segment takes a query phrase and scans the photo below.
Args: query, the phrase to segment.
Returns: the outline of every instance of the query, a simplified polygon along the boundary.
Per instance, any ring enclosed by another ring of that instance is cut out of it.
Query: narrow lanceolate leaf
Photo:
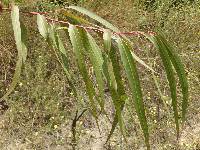
[[[73,13],[68,11],[64,9],[61,9],[61,14],[63,14],[71,24],[77,24],[75,25],[80,24],[90,25],[91,23],[90,22],[86,20],[81,17],[80,17],[77,15],[73,14]]]
[[[124,107],[125,101],[127,97],[126,92],[125,94],[125,89],[124,85],[122,81],[121,69],[120,64],[120,58],[118,56],[118,52],[117,54],[118,48],[115,42],[113,41],[112,40],[111,48],[109,53],[109,57],[111,62],[112,69],[109,68],[110,73],[111,81],[112,88],[116,90],[117,92],[115,94],[119,95],[119,99],[116,95],[116,98],[114,95],[112,96],[113,102],[114,104],[118,104],[120,103],[121,110],[120,114],[121,114]],[[122,119],[118,118],[121,117],[117,111],[116,111],[114,119],[112,126],[112,128],[108,137],[108,140],[113,133],[119,121],[119,123],[120,129],[123,135],[123,128]],[[117,105],[118,108],[116,110],[120,111],[119,110],[119,105]],[[113,101],[117,101],[117,103],[115,102]],[[112,71],[113,69],[113,73]],[[112,77],[113,76],[115,77]]]
[[[58,34],[57,32],[56,34],[55,28],[52,26],[49,31],[50,38],[52,42],[48,41],[50,45],[51,44],[52,44],[54,49],[55,55],[56,53],[57,58],[61,65],[66,75],[67,79],[68,82],[73,91],[75,96],[77,97],[78,95],[77,96],[77,91],[74,84],[71,73],[70,72],[69,66],[68,64],[69,62],[66,50],[63,43]],[[57,50],[59,51],[56,51]]]
[[[102,111],[104,110],[104,87],[103,70],[103,59],[102,54],[100,49],[96,43],[93,37],[88,33],[87,32],[87,37],[88,41],[86,41],[84,45],[85,47],[88,51],[89,57],[91,61],[92,65],[94,69],[95,77],[96,75],[96,80],[98,85],[98,89],[100,94],[100,101],[99,101]],[[86,43],[87,42],[89,43]]]
[[[149,138],[148,126],[146,118],[144,105],[143,102],[142,94],[139,77],[137,71],[136,65],[134,60],[131,54],[131,48],[130,43],[127,42],[129,41],[122,40],[122,39],[118,37],[117,41],[121,57],[122,62],[125,69],[125,70],[131,90],[134,101],[134,105],[140,122],[141,127],[143,131],[144,136],[147,149],[150,149]]]
[[[112,122],[112,127],[106,141],[107,142],[109,141],[111,137],[114,132],[115,128],[116,128],[118,123],[119,123],[120,130],[122,134],[124,137],[125,139],[124,130],[124,129],[122,117],[122,111],[124,107],[125,101],[124,97],[123,97],[117,93],[117,91],[115,90],[113,85],[109,85],[109,87],[113,103],[115,107],[115,113],[113,123]]]
[[[13,28],[14,34],[15,39],[18,52],[21,57],[22,55],[22,59],[24,63],[25,62],[27,55],[27,49],[25,45],[26,39],[26,29],[23,23],[24,22],[20,22],[19,13],[19,8],[17,6],[13,6],[12,9],[11,16]]]
[[[75,6],[70,6],[67,8],[73,9],[80,12],[81,13],[82,13],[99,22],[110,29],[111,29],[116,32],[119,32],[119,29],[118,28],[114,26],[110,23],[97,15],[92,12],[87,10],[87,9],[81,7]]]
[[[117,85],[117,91],[122,98],[125,99],[126,95],[125,93],[125,89],[124,85],[122,81],[121,71],[120,62],[120,58],[118,58],[118,52],[117,54],[118,47],[114,44],[116,43],[112,42],[111,47],[109,54],[109,57],[112,63],[113,69],[114,74]]]
[[[106,142],[108,142],[114,132],[115,129],[118,123],[119,123],[120,130],[123,136],[125,137],[124,132],[124,128],[122,118],[122,111],[124,106],[125,100],[125,96],[124,88],[121,82],[122,77],[121,76],[118,62],[119,63],[118,57],[117,59],[116,48],[113,46],[111,46],[111,38],[108,37],[108,38],[104,38],[104,47],[105,51],[107,51],[108,55],[104,53],[104,74],[106,78],[109,90],[110,90],[112,100],[115,107],[115,114],[114,119],[112,125],[112,127],[108,136]],[[118,81],[115,80],[118,79]],[[117,88],[120,87],[119,89]],[[105,35],[103,36],[105,37]],[[118,82],[118,86],[117,84]]]
[[[168,54],[176,71],[179,78],[180,86],[181,84],[183,98],[182,103],[182,122],[186,121],[185,120],[185,118],[188,106],[188,99],[189,95],[188,90],[188,84],[187,80],[186,75],[183,64],[182,64],[181,60],[171,44],[169,44],[169,42],[161,35],[157,35],[158,38],[162,41],[166,48],[168,52]]]
[[[17,6],[13,6],[12,9],[11,16],[13,28],[15,40],[17,48],[18,53],[18,57],[16,65],[14,74],[11,85],[10,86],[6,93],[2,98],[2,99],[6,99],[11,92],[13,91],[17,84],[20,78],[21,70],[23,62],[25,62],[27,55],[27,49],[24,42],[25,42],[25,37],[26,31],[24,26],[23,25],[20,24],[19,15],[19,10]],[[20,27],[22,26],[22,28]]]
[[[49,26],[47,22],[45,17],[39,14],[37,14],[37,23],[38,29],[41,35],[46,39],[48,38],[49,32]]]
[[[86,91],[90,101],[90,107],[92,115],[95,117],[97,123],[97,109],[96,104],[94,100],[95,96],[95,90],[93,86],[92,81],[90,79],[86,68],[84,55],[83,53],[84,51],[84,47],[83,42],[81,38],[79,29],[72,25],[70,25],[68,30],[70,38],[70,40],[72,44],[75,55],[79,69],[80,72],[82,76],[86,87]]]
[[[156,35],[157,36],[151,37],[151,41],[153,41],[153,42],[159,51],[160,55],[161,58],[167,75],[167,77],[169,84],[171,95],[172,100],[172,104],[174,115],[176,127],[177,133],[177,139],[179,136],[179,127],[178,114],[177,103],[176,86],[176,81],[175,79],[173,70],[170,58],[169,53],[167,48],[163,42],[160,38],[160,37]]]

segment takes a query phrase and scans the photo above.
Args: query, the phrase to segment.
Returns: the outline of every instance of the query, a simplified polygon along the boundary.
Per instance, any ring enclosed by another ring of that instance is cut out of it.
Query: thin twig
[[[77,109],[76,114],[73,120],[71,128],[73,138],[72,136],[72,149],[75,150],[76,148],[77,143],[76,136],[76,124],[77,122],[87,110],[88,109],[84,109],[81,113],[82,114],[78,115],[78,111]]]

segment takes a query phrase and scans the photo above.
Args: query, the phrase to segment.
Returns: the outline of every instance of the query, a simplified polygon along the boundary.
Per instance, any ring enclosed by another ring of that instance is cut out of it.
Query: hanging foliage
[[[132,46],[134,43],[127,37],[123,34],[119,34],[120,30],[105,20],[91,12],[83,8],[75,6],[70,6],[69,8],[84,14],[102,24],[102,27],[98,26],[86,27],[79,25],[67,23],[64,27],[50,24],[45,17],[37,13],[37,21],[38,29],[45,41],[52,46],[59,62],[64,70],[68,81],[73,91],[75,96],[79,97],[79,93],[77,92],[73,77],[71,73],[71,69],[68,64],[71,58],[68,57],[67,52],[57,30],[67,30],[67,38],[69,38],[70,43],[66,44],[71,44],[75,60],[80,74],[85,85],[85,89],[88,99],[89,109],[96,121],[98,126],[98,116],[102,111],[106,116],[105,103],[105,97],[104,90],[107,82],[107,84],[115,109],[115,113],[110,132],[107,138],[107,142],[110,139],[117,125],[119,124],[120,130],[125,138],[123,120],[123,111],[126,101],[130,101],[130,104],[133,104],[137,114],[144,136],[145,143],[148,150],[150,149],[149,138],[149,132],[147,119],[143,97],[143,93],[140,82],[140,76],[136,64],[139,63],[147,68],[148,70],[155,71],[149,66],[134,53]],[[175,74],[179,75],[178,76],[182,91],[183,98],[182,103],[182,122],[184,122],[188,105],[188,85],[186,76],[183,65],[176,51],[160,32],[152,34],[152,33],[137,32],[148,39],[155,47],[160,55],[166,74],[171,94],[173,113],[178,137],[180,131],[179,115],[177,93],[177,88]],[[19,81],[23,63],[25,63],[27,54],[26,42],[26,30],[19,17],[19,10],[17,6],[13,6],[12,9],[11,16],[15,39],[18,52],[18,58],[12,82],[7,92],[2,98],[7,98],[10,93],[12,92]],[[127,80],[128,86],[132,95],[132,97],[127,98],[126,87],[127,87],[122,80],[122,72],[125,72],[125,80]],[[95,80],[90,77],[86,60],[89,60],[94,71]],[[101,49],[97,42],[90,32],[97,33],[96,35],[102,39],[103,48]],[[81,23],[84,18],[71,15],[69,16],[78,23]],[[174,72],[173,67],[174,67],[176,72]],[[66,15],[71,13],[65,13]]]

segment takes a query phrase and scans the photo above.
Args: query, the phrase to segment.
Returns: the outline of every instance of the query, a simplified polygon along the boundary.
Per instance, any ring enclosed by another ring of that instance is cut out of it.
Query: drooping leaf
[[[125,138],[124,132],[124,128],[122,118],[122,112],[125,102],[125,96],[124,87],[121,82],[122,77],[121,76],[120,70],[119,61],[116,54],[116,49],[113,45],[111,46],[111,43],[107,43],[104,47],[108,52],[108,54],[107,56],[104,52],[104,74],[106,78],[109,90],[110,91],[112,100],[115,107],[115,112],[114,119],[112,123],[112,127],[108,136],[106,142],[108,142],[114,132],[115,128],[116,128],[118,123],[119,123],[120,130],[122,134],[124,137]],[[104,41],[104,43],[108,42],[112,42],[108,40],[109,41]],[[116,79],[121,79],[118,81],[116,81]],[[110,46],[108,46],[109,44]],[[108,48],[110,47],[110,49]]]
[[[187,110],[188,106],[188,99],[189,95],[188,90],[188,84],[187,80],[186,75],[183,64],[182,63],[180,58],[177,53],[174,49],[172,45],[168,42],[167,41],[161,34],[157,35],[157,37],[162,41],[166,48],[171,61],[176,71],[179,78],[180,86],[181,84],[183,98],[182,103],[182,122],[184,122],[186,117],[185,118]]]
[[[156,36],[152,36],[150,39],[159,51],[159,53],[163,63],[167,76],[167,77],[169,84],[171,95],[172,101],[172,105],[174,114],[175,124],[176,124],[177,138],[179,137],[179,127],[178,114],[177,103],[176,86],[176,81],[175,79],[173,70],[172,65],[169,54],[168,53],[167,47],[165,45],[158,35],[154,35]]]
[[[11,15],[12,22],[14,34],[15,39],[18,52],[19,51],[22,55],[22,51],[21,38],[21,29],[19,17],[19,8],[17,6],[13,6],[12,8]]]
[[[12,81],[6,93],[2,98],[2,99],[6,99],[9,95],[14,89],[19,81],[21,72],[21,70],[23,62],[25,62],[27,55],[27,49],[24,42],[25,42],[25,36],[26,32],[25,28],[23,24],[20,24],[19,13],[19,8],[16,6],[12,6],[11,16],[13,29],[14,33],[15,40],[17,48],[18,53],[18,57],[16,65],[15,70]]]
[[[126,99],[126,96],[124,84],[122,81],[121,69],[120,64],[120,58],[118,56],[118,52],[117,54],[118,47],[114,41],[112,41],[111,48],[109,53],[109,57],[112,63],[113,69],[113,71],[117,85],[116,84],[117,90],[117,91],[122,98]]]
[[[94,68],[95,77],[96,77],[95,79],[98,86],[97,85],[99,93],[100,94],[95,94],[98,95],[96,98],[96,99],[99,104],[101,108],[101,113],[102,111],[105,115],[106,113],[104,109],[104,88],[103,71],[103,61],[102,54],[100,49],[91,35],[83,29],[80,29],[79,32],[80,39],[82,40],[83,46],[83,53],[88,56],[93,68]]]
[[[150,149],[149,138],[148,126],[146,117],[145,113],[145,109],[144,107],[142,94],[139,77],[137,71],[136,65],[134,60],[131,54],[131,46],[129,42],[124,39],[122,40],[119,36],[117,40],[122,62],[128,79],[129,85],[131,89],[132,95],[134,100],[134,104],[138,118],[139,118],[140,124],[143,131],[144,136],[147,149]]]
[[[95,117],[97,123],[97,109],[96,104],[94,100],[95,96],[95,90],[93,86],[92,82],[89,77],[86,67],[85,63],[84,59],[85,60],[83,52],[84,52],[84,44],[81,38],[80,34],[79,29],[72,25],[70,25],[68,30],[70,38],[70,40],[72,44],[75,55],[79,69],[80,72],[82,76],[86,87],[86,91],[90,101],[90,107],[92,115]]]
[[[123,131],[124,133],[124,129],[121,116],[120,116],[124,107],[125,101],[127,98],[127,94],[126,96],[124,84],[122,81],[121,69],[120,64],[120,59],[118,56],[118,52],[117,54],[118,47],[113,39],[111,43],[111,48],[109,52],[109,58],[111,63],[108,67],[110,75],[111,92],[111,96],[115,105],[115,109],[117,110],[115,114],[114,121],[113,121],[111,130],[109,135],[107,139],[107,141],[109,140],[115,129],[119,121],[119,123],[120,129],[123,136],[125,137]],[[114,90],[115,88],[116,92]]]
[[[134,53],[132,52],[134,51],[131,51],[132,57],[138,62],[144,66],[148,69],[152,71],[153,72],[155,72],[152,68],[143,61]]]
[[[94,69],[95,77],[96,75],[96,80],[97,82],[100,95],[100,104],[102,111],[104,108],[104,100],[105,102],[104,97],[105,99],[104,94],[104,87],[103,70],[103,59],[102,54],[100,49],[93,38],[88,32],[87,34],[88,44],[85,44],[86,48],[88,51],[89,56]]]
[[[68,82],[74,93],[75,97],[77,97],[78,96],[77,91],[75,87],[73,79],[71,74],[70,69],[68,64],[69,62],[66,50],[63,43],[58,34],[55,30],[55,28],[56,27],[52,26],[51,27],[49,30],[49,36],[52,41],[53,42],[49,41],[48,41],[50,45],[52,43],[54,48],[54,51],[57,57],[57,58],[61,65],[66,75],[67,79]],[[55,50],[56,48],[58,51]]]
[[[154,81],[156,87],[158,91],[158,93],[163,103],[165,109],[167,110],[168,114],[170,113],[169,108],[167,106],[165,97],[161,90],[158,80],[158,77],[156,77],[155,72],[152,71],[151,74],[152,72],[152,77]],[[147,58],[149,62],[151,67],[154,68],[152,67],[154,63],[155,65],[155,61],[154,59],[152,63],[149,56],[149,52],[150,51],[146,50]]]
[[[21,55],[23,60],[23,62],[25,62],[27,55],[27,49],[25,45],[26,39],[26,29],[22,21],[20,23],[19,12],[19,8],[17,6],[13,6],[12,9],[11,16],[13,28],[14,34],[15,39],[17,48],[19,55]]]

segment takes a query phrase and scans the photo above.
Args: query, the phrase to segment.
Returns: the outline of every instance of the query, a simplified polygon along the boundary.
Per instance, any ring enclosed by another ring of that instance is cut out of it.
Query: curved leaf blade
[[[11,16],[13,29],[14,33],[15,40],[17,48],[18,54],[18,59],[16,63],[15,71],[13,77],[12,82],[9,87],[6,93],[1,99],[6,99],[12,92],[16,86],[18,82],[20,79],[21,70],[23,62],[25,62],[27,55],[27,49],[25,43],[24,44],[25,40],[26,30],[23,24],[24,23],[20,23],[19,14],[19,8],[16,6],[12,6]]]
[[[87,10],[87,9],[77,6],[70,6],[67,8],[73,9],[80,12],[81,13],[82,13],[99,22],[110,29],[111,29],[116,32],[119,32],[119,29],[118,28],[114,26],[110,23],[104,19],[100,17],[92,12]]]
[[[175,124],[176,124],[177,138],[178,140],[179,134],[179,129],[178,112],[177,103],[176,86],[176,81],[174,75],[174,74],[170,57],[168,53],[168,51],[166,47],[158,35],[154,35],[156,36],[151,37],[151,40],[159,51],[160,56],[162,60],[163,66],[164,64],[165,71],[167,75],[167,77],[169,84],[171,95],[172,101],[172,105],[174,114]]]
[[[99,47],[96,43],[93,37],[87,32],[83,29],[79,29],[80,33],[80,37],[82,41],[84,50],[84,52],[82,52],[87,54],[89,58],[93,68],[94,68],[95,78],[96,76],[96,82],[98,86],[97,87],[99,92],[100,93],[95,95],[100,95],[96,97],[97,101],[99,104],[101,108],[101,112],[106,113],[104,109],[104,102],[105,104],[104,95],[104,86],[103,69],[103,58],[102,53]]]
[[[161,41],[162,41],[166,48],[168,52],[168,54],[176,71],[179,78],[179,81],[181,86],[183,98],[182,103],[182,122],[184,122],[186,117],[186,114],[188,106],[188,101],[189,95],[188,88],[188,84],[186,75],[183,64],[182,63],[180,58],[177,53],[174,49],[172,45],[160,34],[158,36]]]
[[[100,49],[96,43],[93,37],[88,33],[87,34],[87,39],[85,41],[84,47],[85,45],[85,47],[88,51],[89,56],[92,64],[93,65],[96,78],[96,80],[97,82],[100,95],[100,99],[101,99],[99,103],[100,103],[101,109],[104,110],[104,102],[105,104],[104,95],[104,87],[103,70],[103,58],[102,53]]]
[[[112,127],[106,141],[106,143],[109,141],[116,128],[118,123],[119,123],[120,130],[122,134],[124,137],[125,139],[124,131],[124,127],[122,117],[122,111],[124,107],[126,96],[123,84],[121,79],[122,79],[121,73],[120,70],[119,58],[117,56],[117,52],[116,54],[117,46],[116,48],[110,40],[111,43],[107,43],[107,46],[105,45],[104,46],[106,50],[107,48],[108,54],[109,52],[108,56],[104,56],[105,65],[104,69],[104,73],[106,77],[108,85],[108,87],[110,91],[112,100],[115,108],[115,112],[114,119],[112,125]],[[104,44],[107,42],[109,42],[109,39],[108,41],[104,41]],[[108,46],[109,44],[110,46]],[[110,49],[108,48],[110,47]]]
[[[81,38],[79,29],[72,25],[70,25],[68,30],[70,38],[70,40],[72,44],[75,55],[79,69],[80,72],[82,76],[86,87],[86,91],[90,101],[91,111],[92,114],[95,118],[97,123],[97,108],[94,100],[95,96],[95,90],[93,86],[92,82],[89,77],[84,60],[85,60],[84,57],[83,53],[84,51],[84,47],[83,42]],[[98,126],[98,123],[97,124]]]
[[[53,25],[49,31],[49,36],[50,34],[49,38],[50,38],[52,42],[48,41],[49,44],[51,44],[57,57],[57,58],[61,65],[64,71],[67,78],[67,80],[69,84],[72,89],[75,96],[76,97],[78,97],[78,94],[74,84],[74,81],[71,74],[70,69],[68,64],[69,62],[67,54],[67,52],[61,39],[58,34],[55,30],[54,26]],[[57,51],[58,49],[58,53]]]
[[[25,62],[27,55],[27,49],[25,45],[26,39],[26,29],[23,23],[23,22],[20,21],[19,14],[19,8],[17,6],[13,6],[12,9],[11,16],[13,28],[14,34],[15,39],[18,52],[21,57],[22,55],[23,62]]]
[[[85,24],[87,25],[92,24],[90,22],[86,20],[81,17],[79,17],[79,16],[72,13],[64,9],[61,9],[61,14],[65,16],[70,23],[75,24]]]
[[[145,112],[144,104],[143,103],[142,92],[140,84],[139,75],[138,76],[136,65],[134,60],[131,54],[131,46],[129,42],[121,39],[119,36],[117,39],[117,41],[121,57],[121,60],[123,64],[128,80],[131,90],[134,101],[134,107],[135,105],[137,115],[140,122],[141,127],[143,131],[144,136],[147,149],[150,149],[149,138],[148,126],[146,117]]]

